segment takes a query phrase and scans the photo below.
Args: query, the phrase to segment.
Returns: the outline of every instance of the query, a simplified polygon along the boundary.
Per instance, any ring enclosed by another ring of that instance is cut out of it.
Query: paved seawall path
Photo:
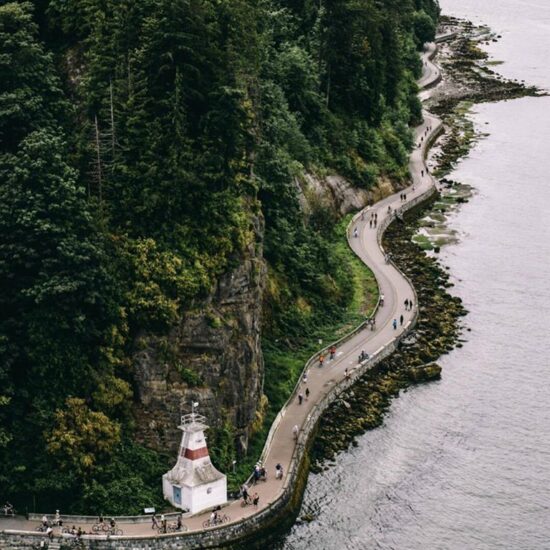
[[[272,427],[262,455],[262,462],[268,473],[268,480],[250,488],[250,493],[259,493],[259,505],[242,507],[240,501],[232,502],[222,510],[232,520],[227,524],[206,531],[221,531],[266,512],[294,488],[290,485],[297,479],[295,474],[301,461],[312,426],[316,423],[322,404],[333,399],[336,390],[343,389],[378,360],[389,353],[397,341],[411,329],[416,319],[418,308],[415,291],[410,281],[386,258],[380,243],[383,232],[399,212],[408,209],[431,195],[436,190],[436,181],[428,172],[424,157],[431,143],[442,130],[442,121],[425,111],[423,123],[414,130],[415,146],[409,161],[411,186],[376,203],[356,215],[348,227],[348,242],[355,254],[373,271],[384,299],[375,312],[376,325],[374,330],[367,326],[360,327],[337,345],[335,358],[331,361],[327,355],[322,368],[315,359],[307,365],[307,383],[302,382],[277,417]],[[436,52],[436,44],[428,44],[422,55],[423,73],[418,83],[422,100],[429,96],[429,90],[441,80],[440,69],[431,62]],[[111,537],[113,548],[132,547],[116,544],[115,540],[130,539],[158,536],[149,523],[125,523],[119,522],[125,534],[121,537]],[[38,522],[19,518],[0,520],[0,527],[5,533],[27,531],[35,532]],[[204,531],[203,525],[208,513],[183,519],[189,534]],[[67,516],[64,524],[80,526],[86,531],[91,531],[90,523]],[[161,535],[170,539],[177,536],[181,542],[173,548],[187,548],[184,541],[187,535]],[[284,474],[283,479],[275,479],[275,466],[278,462],[283,466]],[[309,390],[309,398],[300,404],[297,398],[297,392],[305,393],[306,386]],[[357,357],[364,349],[372,359],[359,364]],[[405,310],[404,300],[413,300],[413,309]],[[300,428],[298,442],[293,435],[293,426]],[[377,215],[377,227],[370,227],[370,219]],[[406,193],[406,201],[401,197]],[[394,329],[394,319],[398,325]]]

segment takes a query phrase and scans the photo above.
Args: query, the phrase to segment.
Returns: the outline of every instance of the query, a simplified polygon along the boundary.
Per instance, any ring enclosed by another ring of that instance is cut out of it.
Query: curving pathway
[[[224,510],[234,523],[260,512],[283,495],[283,490],[288,480],[276,480],[274,474],[277,462],[283,466],[286,478],[295,453],[296,443],[292,431],[295,425],[302,429],[310,414],[332,388],[346,379],[346,371],[351,375],[358,366],[358,356],[363,349],[373,357],[409,329],[417,313],[416,293],[408,280],[391,262],[387,263],[379,242],[381,234],[396,212],[415,202],[435,188],[435,180],[428,173],[425,161],[425,156],[430,140],[442,130],[441,120],[424,111],[424,122],[414,130],[416,146],[410,157],[409,165],[412,183],[409,187],[384,199],[355,216],[348,229],[348,241],[351,248],[369,267],[375,274],[384,302],[376,311],[376,329],[363,328],[338,346],[335,359],[331,361],[327,358],[323,367],[313,366],[309,368],[307,384],[302,382],[300,390],[304,392],[307,385],[310,392],[309,399],[300,404],[294,394],[278,416],[270,433],[270,437],[263,454],[263,463],[269,474],[269,479],[251,488],[250,493],[257,492],[260,498],[258,509],[251,506],[241,507],[240,501],[230,503]],[[418,85],[424,91],[420,97],[426,97],[426,89],[435,85],[441,78],[440,70],[431,62],[437,50],[435,44],[429,44],[422,55],[423,73]],[[38,523],[19,518],[0,520],[1,529],[34,531]],[[152,531],[149,523],[121,525],[125,536],[152,536]],[[202,525],[207,513],[185,519],[184,524],[192,531],[203,530]],[[375,213],[378,219],[378,228],[370,228],[369,221]],[[404,299],[413,300],[413,310],[405,311]],[[85,531],[90,529],[90,524],[80,524]],[[401,200],[400,193],[406,193],[406,201]],[[393,319],[397,320],[397,328],[393,327]],[[398,323],[403,314],[403,324]],[[68,517],[66,523],[74,524]]]

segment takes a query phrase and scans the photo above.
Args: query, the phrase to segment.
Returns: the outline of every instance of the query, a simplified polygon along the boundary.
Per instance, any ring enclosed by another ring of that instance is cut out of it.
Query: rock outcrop
[[[185,313],[178,325],[166,336],[141,335],[137,342],[134,363],[138,402],[136,408],[138,440],[158,450],[176,453],[181,435],[177,429],[181,412],[189,412],[191,401],[199,401],[201,414],[206,416],[211,426],[220,426],[227,421],[233,426],[238,451],[242,452],[246,450],[250,433],[262,403],[264,370],[260,339],[260,328],[262,295],[266,274],[262,245],[263,233],[263,220],[255,218],[255,239],[243,256],[235,259],[236,267],[222,276],[210,296],[193,310]]]
[[[382,178],[369,190],[357,187],[340,175],[330,175],[322,177],[312,174],[305,174],[302,179],[297,179],[298,195],[302,209],[307,215],[317,205],[335,212],[341,216],[360,210],[368,204],[372,204],[397,191],[390,181]]]

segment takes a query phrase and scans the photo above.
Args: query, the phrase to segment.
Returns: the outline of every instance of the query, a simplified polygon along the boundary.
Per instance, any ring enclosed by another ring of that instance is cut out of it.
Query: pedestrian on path
[[[421,176],[424,177],[424,170],[421,170]]]
[[[303,401],[303,395],[304,394],[300,393],[298,395],[298,401],[299,405],[301,405]]]
[[[408,310],[409,300],[407,299],[406,298],[404,302],[405,308],[405,310]]]
[[[310,392],[309,388],[306,387],[305,393],[305,397],[306,401],[308,401],[310,393]]]
[[[397,319],[394,318],[392,323],[394,331],[395,330],[397,329]]]
[[[245,482],[241,487],[241,493],[243,500],[245,504],[248,504],[249,497],[248,488],[248,487]]]
[[[306,370],[303,374],[302,379],[303,383],[307,383],[308,378],[308,374]]]
[[[400,318],[400,325],[402,326],[404,321],[404,317],[401,313]]]
[[[253,504],[256,509],[258,506],[259,501],[259,497],[258,493],[254,493],[253,498]]]
[[[282,479],[283,475],[283,468],[281,464],[279,463],[277,463],[275,467],[276,473],[275,477],[277,478],[275,479]]]
[[[336,348],[333,344],[333,346],[331,346],[329,350],[330,354],[330,360],[334,360],[336,352]]]
[[[348,379],[349,377],[349,375],[348,368],[345,368],[345,378]]]
[[[320,353],[322,354],[319,357],[319,366],[322,367],[323,367],[325,357],[324,354]]]
[[[358,230],[356,226],[354,229],[354,237],[357,238],[358,236]]]
[[[373,224],[373,220],[371,219],[369,222],[369,227],[372,228]]]
[[[51,542],[52,541],[53,541],[54,534],[53,532],[53,528],[50,526],[48,526],[46,530],[46,534]]]
[[[409,300],[409,310],[412,310],[413,306],[413,301],[411,300],[413,299]]]
[[[294,440],[296,440],[298,439],[299,429],[298,425],[294,425],[294,427],[292,429],[293,436]]]
[[[152,524],[151,529],[156,530],[158,530],[159,526],[158,521],[156,515],[157,514],[153,514],[152,518]]]

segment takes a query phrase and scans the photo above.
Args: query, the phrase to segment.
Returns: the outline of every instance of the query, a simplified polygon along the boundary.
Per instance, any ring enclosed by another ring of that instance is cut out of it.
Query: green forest
[[[408,153],[413,143],[410,129],[422,118],[415,82],[421,71],[418,49],[434,37],[439,8],[434,0],[60,0],[0,1],[0,500],[10,499],[20,511],[62,508],[64,512],[138,513],[145,505],[161,505],[160,476],[173,459],[136,442],[135,386],[132,358],[137,333],[164,334],[209,293],[220,276],[239,263],[242,253],[259,238],[251,220],[260,217],[266,222],[261,238],[269,275],[264,299],[262,338],[267,351],[297,344],[323,322],[338,320],[352,298],[352,273],[335,246],[337,215],[319,208],[304,216],[295,182],[305,174],[341,174],[358,187],[369,189],[382,177],[398,182],[406,180]],[[282,376],[267,353],[265,387],[274,387],[270,377]]]

